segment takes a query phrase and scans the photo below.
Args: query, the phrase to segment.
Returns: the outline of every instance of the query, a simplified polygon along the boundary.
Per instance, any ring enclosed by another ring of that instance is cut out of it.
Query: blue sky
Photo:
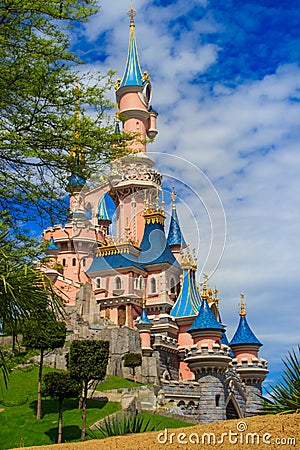
[[[159,136],[149,148],[150,155],[157,161],[157,167],[165,176],[165,185],[168,189],[174,183],[178,192],[178,209],[185,240],[198,250],[199,273],[203,270],[209,274],[211,286],[220,289],[222,318],[227,327],[228,338],[232,337],[238,322],[239,292],[245,292],[249,323],[259,339],[265,343],[260,355],[269,360],[270,373],[268,383],[275,379],[282,366],[280,359],[299,342],[300,316],[299,310],[300,210],[299,156],[300,128],[300,1],[279,2],[272,0],[249,1],[229,0],[190,0],[157,1],[135,0],[133,5],[137,11],[136,32],[142,70],[148,70],[153,86],[153,107],[159,112],[158,121]],[[129,31],[129,20],[126,14],[129,7],[128,0],[103,0],[101,11],[82,28],[73,32],[73,45],[92,70],[117,70],[117,76],[122,76],[126,59]],[[226,239],[224,254],[223,249],[225,231]]]

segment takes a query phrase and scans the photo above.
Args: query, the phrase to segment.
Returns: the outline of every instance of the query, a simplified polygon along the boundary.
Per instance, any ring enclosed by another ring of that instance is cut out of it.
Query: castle
[[[169,231],[165,233],[165,209],[162,186],[162,177],[147,154],[147,138],[152,139],[157,135],[156,123],[157,113],[151,106],[152,88],[149,73],[141,71],[135,33],[135,11],[132,6],[128,14],[130,18],[130,31],[128,55],[123,77],[116,82],[116,99],[124,133],[134,133],[135,139],[130,154],[112,162],[110,173],[91,183],[77,175],[70,174],[67,188],[70,199],[70,212],[66,224],[47,228],[43,233],[43,239],[50,241],[46,252],[50,261],[42,268],[64,295],[67,309],[76,313],[75,322],[83,324],[92,338],[96,338],[98,332],[118,328],[118,337],[127,332],[135,334],[133,348],[144,356],[139,378],[161,385],[159,404],[171,402],[187,415],[194,415],[202,423],[251,415],[258,411],[262,382],[268,373],[267,362],[258,355],[261,344],[248,325],[243,294],[240,305],[240,320],[233,338],[229,343],[220,315],[217,289],[212,290],[205,275],[200,291],[196,281],[196,259],[185,242],[176,209],[176,191],[171,190],[172,207]],[[115,206],[115,237],[110,234],[112,220],[109,213],[108,195]],[[121,132],[117,121],[116,131]]]

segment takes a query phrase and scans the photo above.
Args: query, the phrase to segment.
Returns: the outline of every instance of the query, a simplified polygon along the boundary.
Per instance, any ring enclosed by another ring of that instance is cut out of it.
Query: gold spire
[[[245,317],[246,315],[245,301],[244,300],[245,296],[242,292],[240,295],[241,300],[239,305],[240,307],[240,311],[239,313],[241,317]]]
[[[130,31],[133,31],[135,27],[134,20],[135,15],[136,17],[136,11],[133,7],[132,5],[132,1],[130,1],[130,8],[127,14],[128,14],[128,15],[130,19]]]
[[[215,289],[213,291],[214,296],[213,301],[215,304],[217,308],[218,311],[219,305],[219,298],[218,296],[219,292],[217,288],[215,286]]]
[[[176,200],[177,194],[173,185],[172,188],[171,196],[172,202],[172,209],[176,209]]]
[[[75,131],[74,136],[75,134],[75,138],[77,141],[80,137],[79,125],[80,113],[79,103],[80,93],[78,79],[76,79],[75,90]],[[84,152],[76,143],[70,151],[70,156],[71,158],[75,158],[76,162],[84,165],[85,163],[85,157]]]
[[[204,273],[203,276],[204,281],[203,282],[203,286],[201,294],[201,297],[204,299],[208,299],[207,288],[207,283],[208,275]]]
[[[143,291],[142,298],[142,308],[145,309],[146,307],[146,285],[145,280],[146,279],[142,278],[142,287]]]

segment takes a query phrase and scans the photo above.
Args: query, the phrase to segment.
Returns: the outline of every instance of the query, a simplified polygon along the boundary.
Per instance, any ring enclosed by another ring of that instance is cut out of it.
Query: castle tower
[[[206,423],[214,421],[223,420],[226,418],[225,397],[224,382],[226,377],[225,373],[228,368],[231,359],[229,355],[229,347],[225,346],[221,343],[224,327],[216,319],[208,304],[208,298],[205,278],[202,297],[202,303],[198,314],[189,329],[189,332],[193,339],[194,344],[188,352],[184,360],[187,364],[190,370],[195,373],[195,378],[199,385],[200,395],[198,408],[198,412],[201,418],[201,422]]]
[[[123,132],[132,136],[132,141],[128,145],[132,153],[113,163],[109,180],[112,187],[109,193],[116,205],[117,211],[117,238],[122,238],[125,232],[125,228],[129,227],[130,236],[134,242],[140,243],[143,235],[144,222],[143,217],[143,205],[144,191],[152,190],[153,195],[161,189],[161,176],[153,167],[154,163],[146,153],[146,144],[147,138],[153,139],[157,135],[156,122],[157,113],[151,107],[152,87],[148,72],[142,72],[140,65],[136,40],[134,18],[137,12],[131,7],[128,13],[130,20],[130,30],[128,55],[123,78],[118,80],[116,86],[116,98],[119,110],[118,115],[123,125]]]
[[[179,263],[181,263],[181,253],[182,249],[186,248],[186,244],[182,233],[180,227],[176,209],[176,197],[177,195],[174,188],[173,186],[171,195],[172,201],[172,213],[170,223],[168,236],[167,240],[170,247],[174,255]]]
[[[151,346],[151,329],[153,324],[152,323],[149,319],[147,315],[146,308],[146,302],[145,295],[143,295],[142,310],[141,315],[139,320],[136,324],[136,326],[139,332],[141,340],[141,344],[142,352],[143,356],[151,356],[153,352],[153,350]]]
[[[191,334],[188,331],[194,321],[202,302],[201,298],[197,290],[195,276],[197,268],[196,261],[190,253],[189,248],[187,248],[186,254],[182,256],[182,262],[181,266],[183,270],[183,279],[178,297],[170,313],[171,316],[175,318],[176,323],[178,326],[178,350],[180,358],[179,375],[179,379],[186,380],[190,380],[194,378],[194,374],[193,374],[184,360],[186,353],[186,348],[194,344]]]
[[[240,311],[240,320],[236,331],[229,345],[233,351],[234,357],[232,364],[236,371],[240,376],[246,386],[247,399],[246,406],[246,415],[250,416],[258,413],[260,409],[260,405],[263,401],[260,397],[262,393],[262,383],[268,373],[267,366],[267,361],[258,357],[259,348],[263,345],[256,337],[248,324],[246,317],[246,312],[244,298],[244,294],[241,294]]]

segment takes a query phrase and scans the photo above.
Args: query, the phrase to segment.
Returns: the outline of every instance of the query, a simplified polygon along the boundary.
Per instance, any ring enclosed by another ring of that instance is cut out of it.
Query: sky
[[[157,126],[159,133],[154,143],[148,146],[149,155],[157,162],[156,167],[164,176],[164,188],[169,191],[174,183],[177,193],[178,214],[185,239],[198,253],[198,277],[201,281],[203,271],[209,275],[209,284],[219,289],[222,320],[227,325],[227,337],[231,339],[237,326],[240,291],[245,295],[248,322],[258,338],[264,343],[259,355],[269,361],[270,374],[265,385],[273,384],[282,368],[281,358],[299,343],[300,315],[299,301],[300,257],[300,154],[299,150],[300,136],[300,4],[298,0],[283,2],[276,0],[174,0],[156,1],[134,0],[133,5],[137,12],[135,19],[137,41],[141,67],[149,72],[153,90],[152,106],[158,113]],[[111,69],[117,72],[116,77],[122,77],[126,61],[129,33],[128,0],[102,0],[100,12],[83,27],[75,30],[72,39],[73,47],[92,70],[99,70],[103,73]]]

